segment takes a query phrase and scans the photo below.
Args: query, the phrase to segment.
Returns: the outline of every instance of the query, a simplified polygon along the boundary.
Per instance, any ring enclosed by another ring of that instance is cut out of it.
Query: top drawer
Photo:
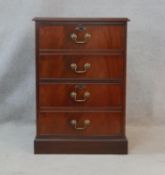
[[[84,25],[78,24],[58,24],[54,25],[46,24],[41,24],[43,25],[39,25],[39,48],[40,50],[49,49],[71,49],[69,50],[78,49],[87,49],[102,50],[106,50],[110,49],[120,50],[124,49],[125,39],[125,28],[123,24],[117,24],[119,25],[112,24],[106,25],[82,24]]]

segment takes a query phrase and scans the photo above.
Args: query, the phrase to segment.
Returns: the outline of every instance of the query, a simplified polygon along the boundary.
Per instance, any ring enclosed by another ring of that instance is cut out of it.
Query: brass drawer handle
[[[83,67],[84,67],[84,70],[77,70],[78,67],[76,63],[71,63],[73,64],[70,64],[71,69],[74,70],[75,73],[80,74],[86,73],[89,68],[90,70],[91,64],[89,63],[85,63]]]
[[[74,91],[70,93],[71,98],[76,102],[83,102],[87,101],[87,100],[90,96],[90,92],[86,91],[84,94],[84,98],[82,99],[77,99],[77,93]]]
[[[88,42],[91,38],[91,34],[90,33],[86,33],[84,36],[84,40],[77,40],[78,37],[76,33],[73,33],[70,35],[71,39],[75,42],[73,43],[79,44],[83,44]]]
[[[91,123],[90,120],[86,119],[88,120],[84,120],[83,124],[84,126],[82,127],[78,127],[77,124],[78,122],[75,120],[71,120],[70,123],[73,127],[74,125],[74,129],[79,130],[85,130],[90,124]]]

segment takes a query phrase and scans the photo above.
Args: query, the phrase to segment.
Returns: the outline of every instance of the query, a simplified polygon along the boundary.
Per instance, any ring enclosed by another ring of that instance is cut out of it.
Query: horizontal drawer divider
[[[99,136],[79,136],[81,135],[75,136],[70,135],[64,136],[66,135],[61,136],[57,135],[41,135],[37,136],[37,139],[39,140],[42,139],[40,140],[48,139],[48,137],[50,141],[56,140],[63,141],[63,140],[67,141],[71,141],[71,140],[76,142],[79,141],[83,142],[84,141],[89,141],[91,139],[95,139],[95,141],[103,141],[101,140],[108,141],[110,138],[111,140],[116,139],[125,139],[125,136],[121,135],[113,135],[109,136],[105,135]]]
[[[72,54],[77,55],[123,55],[124,51],[125,50],[94,50],[94,49],[86,50],[84,49],[85,50],[80,49],[82,50],[76,49],[78,50],[74,49],[75,50],[63,49],[64,50],[60,49],[39,49],[39,55],[74,55]]]
[[[122,107],[99,107],[101,108],[97,107],[54,107],[48,106],[50,107],[41,107],[39,108],[39,112],[83,112],[87,113],[92,112],[122,112]]]
[[[77,84],[86,83],[90,83],[88,84],[97,83],[95,84],[100,83],[113,83],[111,84],[116,83],[114,84],[119,83],[120,83],[124,80],[122,79],[115,80],[109,79],[78,79],[72,78],[74,79],[68,78],[66,79],[62,78],[64,79],[60,78],[59,79],[55,78],[57,79],[53,78],[40,78],[39,80],[39,84],[54,83],[61,83],[70,84],[79,83]]]
[[[94,138],[92,139],[97,138],[98,140],[100,136],[101,141],[102,140],[101,138],[105,139],[105,140],[109,138],[110,139],[118,139],[122,137],[122,133],[119,134],[113,134],[109,136],[103,135],[98,135],[94,136],[96,135],[92,136],[87,136],[84,138],[81,136],[79,136],[78,140],[82,140],[80,141],[86,140],[90,138]],[[56,138],[60,137],[59,138],[59,140],[61,140],[61,136],[58,135],[60,134],[42,134],[41,136],[40,134],[38,138],[44,139],[45,138],[49,138],[50,140]],[[76,138],[75,135],[69,134],[70,135],[65,134],[67,135],[62,135],[63,138],[67,138],[68,141],[73,138]],[[77,139],[76,140],[77,142]]]

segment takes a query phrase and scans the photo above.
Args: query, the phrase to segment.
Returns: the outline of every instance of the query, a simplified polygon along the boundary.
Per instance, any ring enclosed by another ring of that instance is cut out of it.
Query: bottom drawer
[[[119,136],[122,134],[123,122],[123,117],[121,112],[74,112],[70,113],[56,112],[42,112],[38,118],[38,135],[42,136],[43,135],[47,135],[70,136],[78,136],[76,135],[83,136]]]

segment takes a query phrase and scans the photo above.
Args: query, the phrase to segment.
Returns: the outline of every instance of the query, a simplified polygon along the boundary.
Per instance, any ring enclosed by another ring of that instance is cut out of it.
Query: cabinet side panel
[[[124,54],[124,72],[123,87],[123,132],[125,135],[126,130],[125,132],[126,128],[126,92],[127,78],[127,23],[125,23],[125,39]]]
[[[39,105],[38,107],[39,95],[38,86],[39,82],[37,81],[39,81],[38,66],[39,49],[38,46],[38,22],[35,22],[35,63],[36,77],[36,82],[35,80],[36,84],[36,133],[38,136],[37,132],[38,134],[38,123]]]

